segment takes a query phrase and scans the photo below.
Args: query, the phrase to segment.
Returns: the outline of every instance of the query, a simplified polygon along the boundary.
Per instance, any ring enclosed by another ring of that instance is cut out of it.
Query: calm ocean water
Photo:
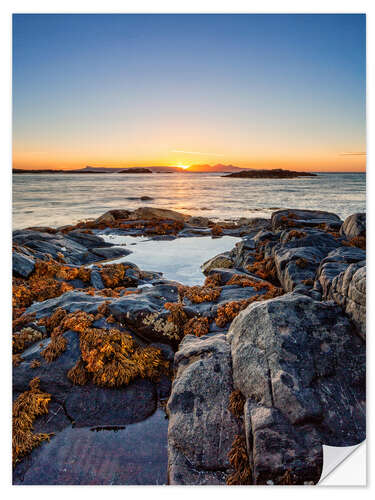
[[[13,175],[13,228],[18,229],[33,226],[50,226],[55,227],[97,217],[109,209],[126,208],[132,209],[146,205],[171,209],[194,215],[206,216],[210,218],[229,219],[243,217],[269,217],[273,211],[279,208],[301,208],[333,211],[343,218],[353,213],[366,210],[366,177],[364,173],[328,174],[320,174],[316,177],[287,180],[281,179],[246,179],[224,178],[219,174],[196,174],[192,173],[156,174],[127,174],[17,175]],[[151,196],[153,201],[140,201],[140,196]]]

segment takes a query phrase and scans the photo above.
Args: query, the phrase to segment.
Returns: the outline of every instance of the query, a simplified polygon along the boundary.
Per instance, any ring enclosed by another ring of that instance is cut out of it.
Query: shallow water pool
[[[105,241],[118,245],[126,245],[126,248],[132,251],[133,253],[124,257],[111,261],[111,263],[131,262],[139,266],[142,270],[162,272],[164,279],[173,280],[189,286],[202,284],[205,278],[200,267],[203,263],[218,254],[224,252],[231,250],[241,238],[229,236],[224,236],[220,238],[202,237],[177,238],[173,240],[154,240],[138,237],[110,235],[100,235]]]

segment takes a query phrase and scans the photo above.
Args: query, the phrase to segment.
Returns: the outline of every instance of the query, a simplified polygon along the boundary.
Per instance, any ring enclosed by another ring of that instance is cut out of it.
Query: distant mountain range
[[[146,169],[155,173],[191,172],[202,173],[214,172],[229,173],[247,170],[233,165],[225,165],[221,164],[213,165],[204,164],[202,165],[192,165],[185,169],[180,167],[166,166],[157,166],[143,167]],[[140,170],[140,167],[131,167],[127,168],[121,167],[101,167],[87,166],[80,169],[66,170],[44,169],[46,170],[36,169],[31,170],[27,169],[13,169],[13,173],[17,174],[21,173],[26,174],[44,174],[42,173],[55,174],[84,174],[107,173],[117,173],[131,170],[132,168]]]

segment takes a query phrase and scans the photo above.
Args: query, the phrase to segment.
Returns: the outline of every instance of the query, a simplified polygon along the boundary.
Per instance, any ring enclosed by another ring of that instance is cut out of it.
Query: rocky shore
[[[134,210],[111,210],[96,219],[58,228],[37,227],[13,231],[13,480],[15,484],[230,484],[317,484],[322,470],[322,445],[349,446],[365,440],[366,227],[364,214],[353,214],[344,221],[330,212],[285,209],[274,212],[271,219],[246,219],[217,223],[203,217],[192,217],[169,210],[145,207]],[[201,265],[206,281],[199,287],[164,279],[157,269],[157,241],[198,236],[217,238],[228,235],[242,238],[231,251],[216,256]],[[129,248],[104,242],[103,235],[146,236],[155,241],[155,272],[142,270],[132,262]]]
[[[312,173],[306,172],[294,171],[283,169],[266,169],[262,170],[258,169],[259,170],[247,170],[230,173],[222,177],[247,178],[254,178],[258,179],[269,178],[286,178],[313,177],[317,175]]]

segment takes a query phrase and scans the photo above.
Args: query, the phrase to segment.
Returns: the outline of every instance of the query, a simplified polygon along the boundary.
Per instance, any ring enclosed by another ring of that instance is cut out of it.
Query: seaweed
[[[234,470],[228,477],[226,483],[228,485],[252,485],[252,476],[247,450],[245,437],[242,435],[236,435],[232,444],[232,446],[228,454],[229,462]]]
[[[239,418],[243,417],[245,399],[240,390],[234,390],[230,395],[228,408],[234,416],[238,417]]]
[[[194,303],[211,302],[215,302],[220,297],[221,291],[220,287],[204,286],[193,286],[191,287],[187,286],[182,285],[178,286],[179,295],[181,300],[185,297]]]
[[[194,317],[189,320],[184,326],[183,334],[184,336],[189,335],[195,335],[196,337],[200,337],[208,334],[209,330],[209,323],[208,318],[204,317]]]
[[[215,319],[216,324],[220,327],[224,327],[227,323],[232,321],[239,313],[252,303],[256,301],[262,301],[277,297],[284,293],[283,289],[274,286],[266,283],[268,290],[265,294],[261,295],[257,294],[249,298],[236,301],[228,302],[219,306],[217,310],[217,315]]]
[[[213,236],[217,237],[222,235],[223,233],[223,229],[220,225],[216,224],[211,228],[212,237]]]
[[[278,283],[277,270],[272,257],[265,258],[261,258],[253,263],[245,267],[249,272],[253,273],[263,279],[266,279]]]
[[[157,380],[164,373],[168,373],[170,363],[163,358],[160,349],[150,346],[144,347],[138,346],[130,335],[115,329],[105,330],[89,328],[85,333],[81,333],[80,340],[81,358],[73,369],[68,372],[68,376],[73,383],[83,385],[91,379],[94,384],[106,387],[120,387],[128,384],[137,377],[146,378]]]
[[[168,302],[164,304],[164,308],[170,311],[170,314],[167,320],[172,322],[180,329],[183,327],[186,322],[188,318],[185,312],[181,303],[177,302],[178,303],[172,303]]]
[[[36,434],[33,433],[33,423],[38,416],[48,413],[48,405],[52,396],[41,391],[39,387],[40,382],[39,378],[35,378],[30,381],[29,385],[30,389],[20,394],[13,404],[12,420],[13,424],[12,443],[13,465],[15,465],[25,456],[44,441],[48,441],[53,434],[40,433]]]
[[[21,353],[28,347],[37,341],[41,340],[45,337],[41,332],[30,327],[26,327],[28,328],[24,328],[19,332],[14,333],[12,337],[12,350],[13,354]]]

